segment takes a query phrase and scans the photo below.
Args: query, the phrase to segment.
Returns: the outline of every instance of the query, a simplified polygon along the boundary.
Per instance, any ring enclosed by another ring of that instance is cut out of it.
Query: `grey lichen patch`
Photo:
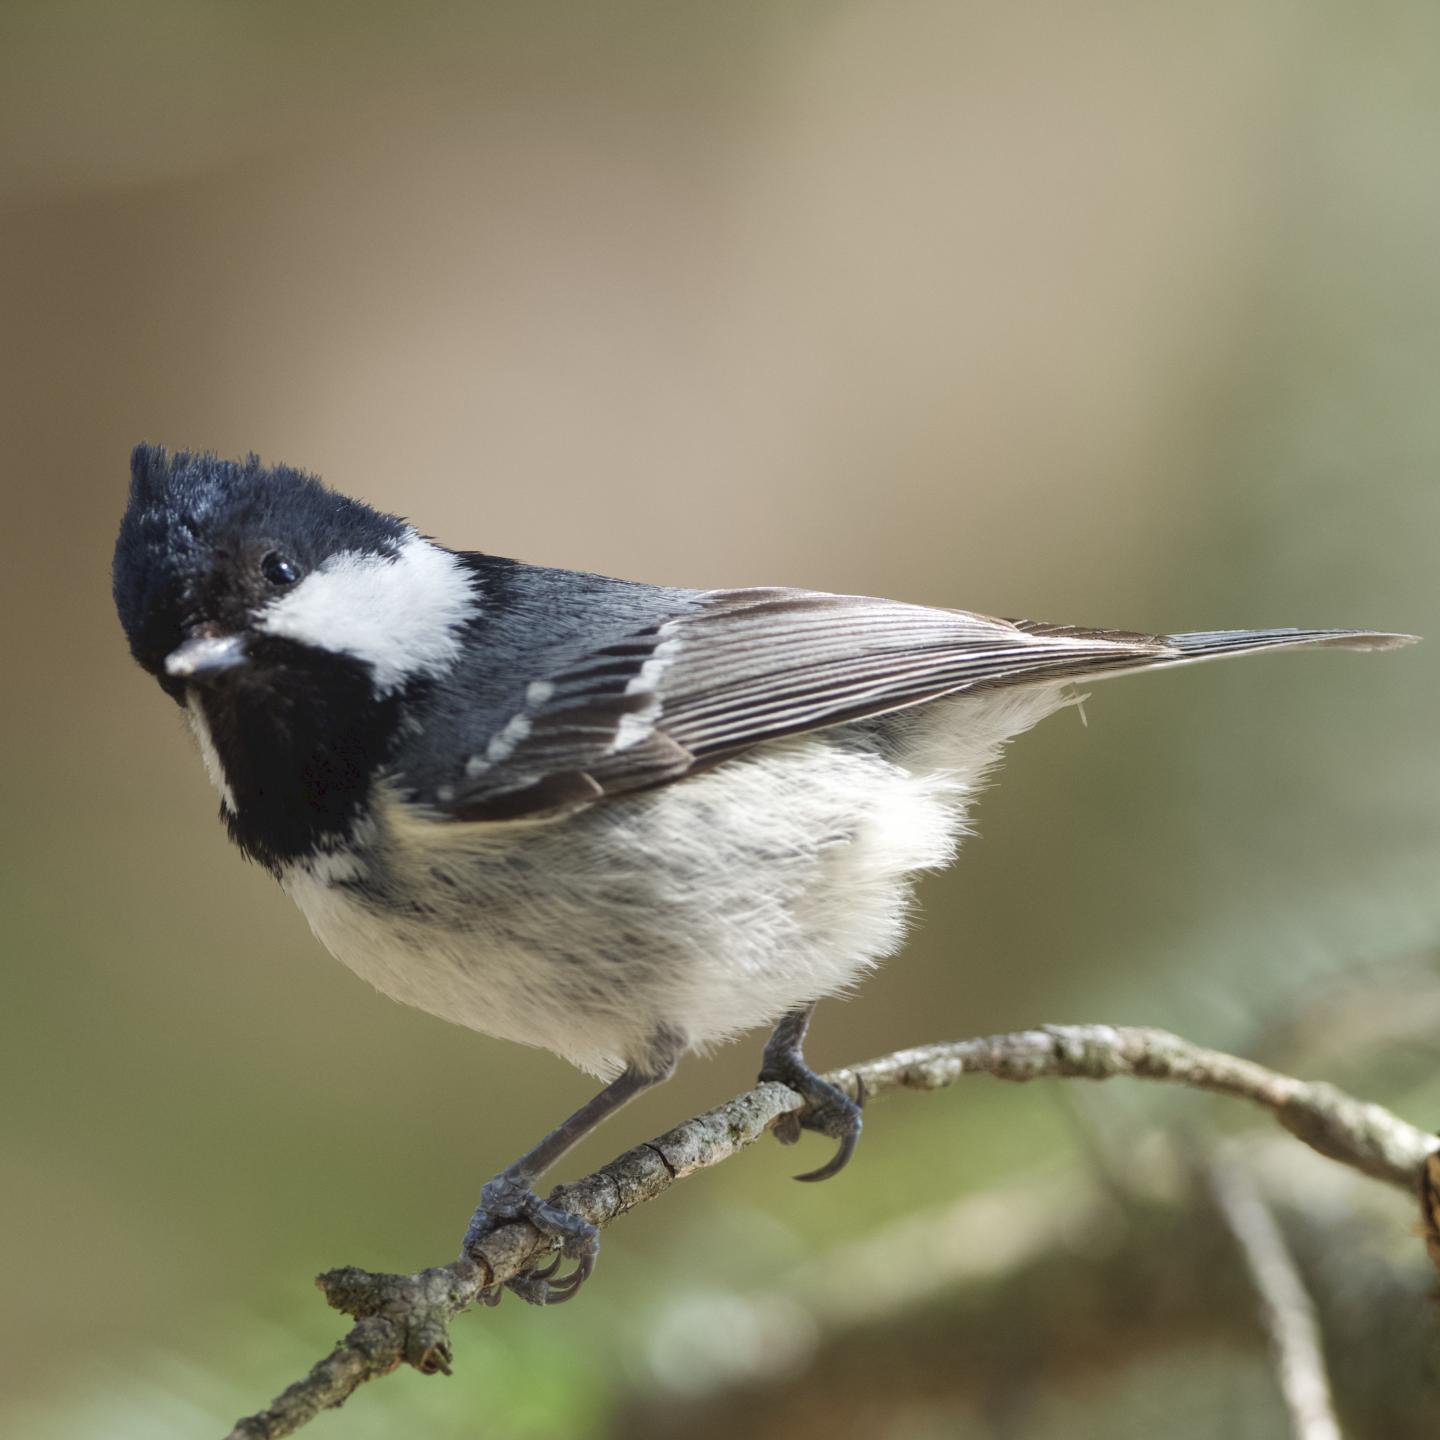
[[[676,1179],[720,1162],[759,1139],[780,1116],[799,1108],[803,1102],[793,1091],[775,1082],[765,1082],[755,1089],[669,1132],[651,1143]]]
[[[1303,1086],[1276,1113],[1284,1128],[1327,1157],[1353,1166],[1376,1178],[1398,1184],[1412,1184],[1420,1166],[1438,1148],[1433,1136],[1421,1136],[1411,1127],[1380,1106],[1357,1100],[1323,1081]]]

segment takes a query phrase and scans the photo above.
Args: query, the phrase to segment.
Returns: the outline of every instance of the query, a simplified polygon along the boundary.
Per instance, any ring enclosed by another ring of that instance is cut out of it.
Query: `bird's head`
[[[116,605],[134,657],[179,702],[195,686],[215,700],[236,687],[273,687],[286,676],[338,665],[364,673],[377,696],[395,692],[417,675],[444,670],[459,652],[459,631],[472,611],[473,592],[467,572],[454,554],[424,539],[402,520],[333,492],[313,477],[288,467],[264,467],[254,455],[242,463],[141,444],[133,451],[130,496],[115,549],[113,583]]]

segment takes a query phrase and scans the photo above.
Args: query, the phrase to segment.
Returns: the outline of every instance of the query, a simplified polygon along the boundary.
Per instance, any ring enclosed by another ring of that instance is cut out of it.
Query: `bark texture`
[[[854,1098],[862,1087],[867,1100],[895,1090],[932,1091],[948,1087],[969,1073],[1016,1081],[1055,1078],[1101,1080],[1122,1076],[1163,1081],[1249,1101],[1272,1112],[1282,1127],[1324,1156],[1419,1197],[1433,1258],[1440,1255],[1440,1141],[1379,1106],[1360,1101],[1323,1082],[1305,1082],[1239,1057],[1200,1047],[1166,1031],[1076,1024],[918,1047],[832,1072],[827,1078]],[[405,1276],[344,1267],[319,1276],[316,1282],[331,1305],[358,1322],[332,1351],[263,1410],[236,1422],[228,1440],[274,1440],[292,1434],[323,1410],[340,1405],[363,1383],[407,1364],[427,1374],[451,1372],[450,1324],[456,1316],[497,1294],[499,1285],[544,1259],[553,1245],[523,1220],[497,1229],[476,1254]],[[554,1192],[560,1204],[601,1228],[693,1173],[731,1158],[801,1106],[801,1098],[781,1084],[765,1083],[619,1157],[595,1173]]]

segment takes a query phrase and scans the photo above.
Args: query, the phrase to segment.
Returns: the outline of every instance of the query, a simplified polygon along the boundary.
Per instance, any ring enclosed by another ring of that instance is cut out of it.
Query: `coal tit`
[[[544,1047],[609,1082],[590,1102],[487,1185],[464,1241],[474,1254],[496,1224],[524,1215],[577,1263],[567,1276],[523,1275],[511,1287],[536,1304],[568,1299],[591,1272],[598,1241],[592,1226],[536,1196],[533,1183],[603,1117],[670,1074],[681,1054],[773,1025],[760,1073],[804,1097],[798,1125],[838,1141],[834,1159],[801,1179],[827,1178],[847,1163],[861,1127],[860,1106],[807,1068],[801,1046],[817,1000],[847,989],[900,942],[913,877],[950,861],[971,800],[1008,740],[1072,700],[1074,681],[1286,646],[1387,649],[1411,637],[1338,630],[1221,631],[1167,636],[1004,620],[877,599],[776,588],[698,591],[635,583],[454,550],[296,470],[140,446],[133,452],[131,489],[114,556],[114,599],[134,656],[184,712],[221,799],[220,814],[234,844],[275,876],[330,952],[389,996],[487,1034]]]

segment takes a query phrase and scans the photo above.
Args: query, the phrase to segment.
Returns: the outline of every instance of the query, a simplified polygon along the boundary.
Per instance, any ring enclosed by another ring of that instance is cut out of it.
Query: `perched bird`
[[[759,1072],[803,1096],[800,1125],[839,1141],[834,1160],[800,1179],[828,1178],[850,1159],[861,1124],[860,1106],[807,1068],[801,1047],[817,1000],[847,989],[900,941],[913,877],[950,860],[970,801],[1007,740],[1071,701],[1073,681],[1297,645],[1386,650],[1412,637],[1345,630],[1218,631],[1164,636],[1014,621],[885,600],[778,588],[696,591],[629,582],[451,549],[296,470],[140,445],[132,456],[132,485],[114,556],[114,599],[134,656],[183,710],[199,744],[231,840],[278,879],[330,952],[389,996],[479,1031],[548,1049],[609,1082],[593,1099],[485,1186],[464,1243],[473,1252],[501,1222],[525,1216],[577,1263],[567,1275],[539,1269],[509,1284],[535,1304],[569,1299],[592,1270],[599,1239],[587,1222],[536,1196],[533,1183],[610,1111],[671,1074],[679,1056],[762,1025],[775,1026]]]

